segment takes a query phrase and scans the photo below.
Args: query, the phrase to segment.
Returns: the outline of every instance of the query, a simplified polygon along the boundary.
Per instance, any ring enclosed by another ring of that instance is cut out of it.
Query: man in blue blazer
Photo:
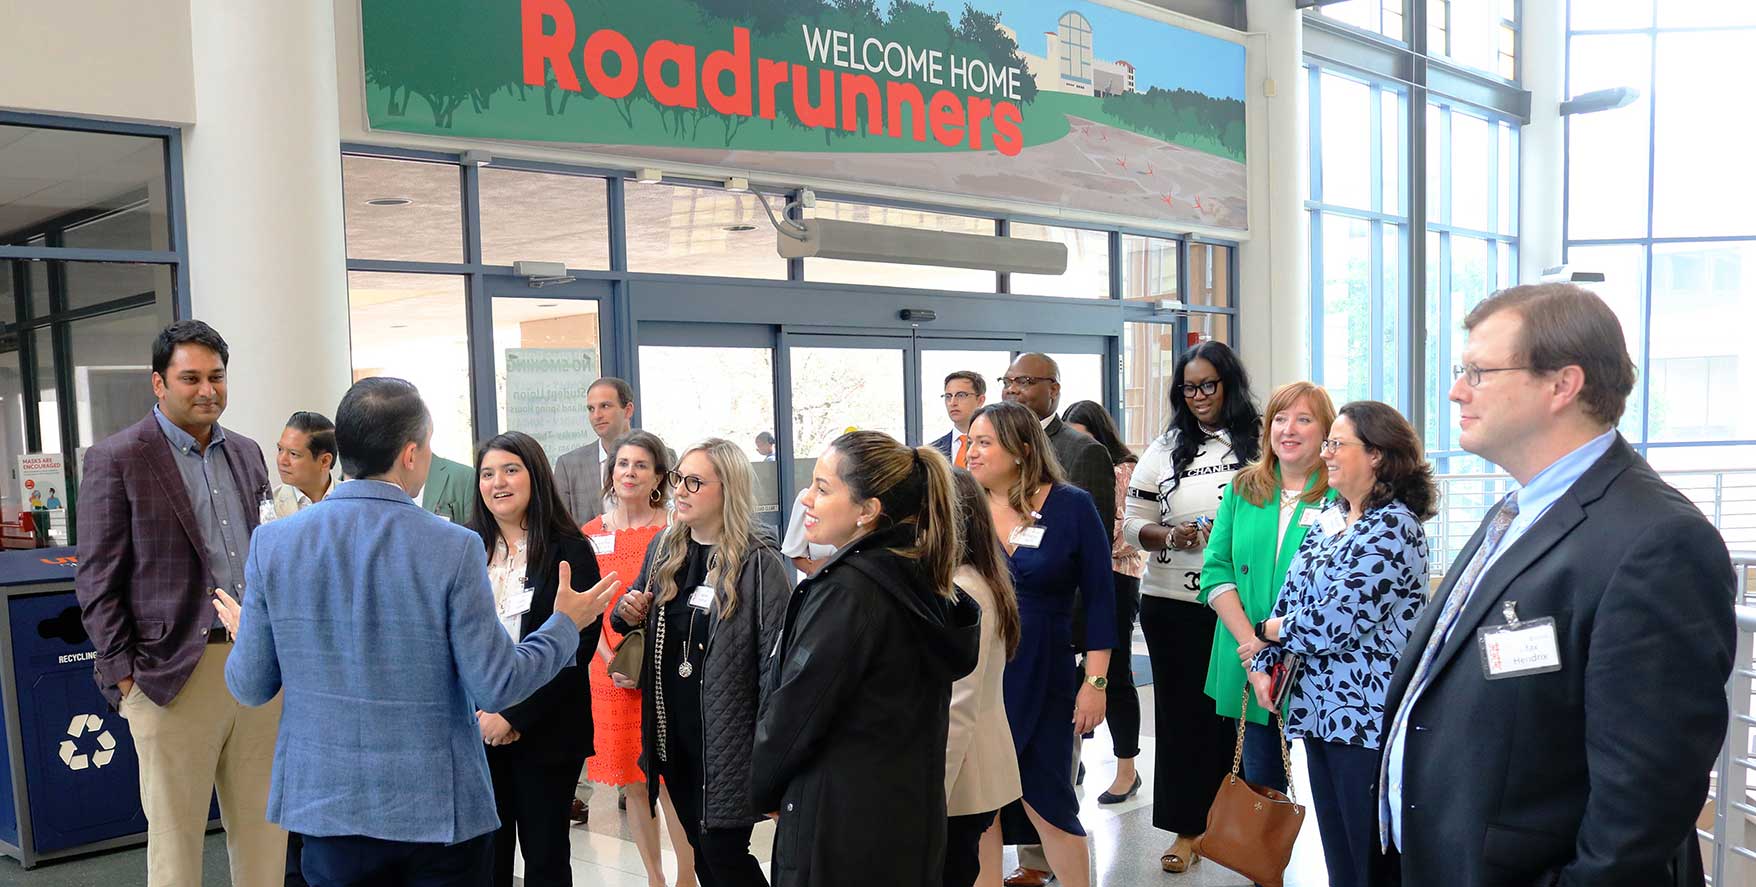
[[[245,566],[245,613],[223,594],[215,605],[238,639],[225,671],[230,692],[244,705],[263,705],[284,690],[284,706],[274,758],[267,819],[304,836],[303,870],[310,885],[474,885],[487,883],[497,815],[475,711],[502,711],[529,696],[575,659],[580,631],[599,617],[618,583],[613,573],[582,594],[572,591],[568,566],[562,564],[554,615],[520,644],[511,642],[495,611],[515,612],[520,601],[495,602],[478,536],[421,509],[411,497],[423,486],[430,467],[432,419],[414,387],[403,380],[375,377],[354,384],[337,409],[335,434],[349,480],[310,508],[258,530]]]

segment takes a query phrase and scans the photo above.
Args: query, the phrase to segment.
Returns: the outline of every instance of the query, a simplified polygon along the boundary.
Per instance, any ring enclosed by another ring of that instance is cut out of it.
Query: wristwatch
[[[1265,625],[1267,620],[1262,620],[1255,623],[1254,628],[1254,632],[1257,639],[1265,643],[1274,643],[1265,636]]]
[[[1106,676],[1102,675],[1093,675],[1086,677],[1085,682],[1094,688],[1100,691],[1107,691],[1108,681]]]

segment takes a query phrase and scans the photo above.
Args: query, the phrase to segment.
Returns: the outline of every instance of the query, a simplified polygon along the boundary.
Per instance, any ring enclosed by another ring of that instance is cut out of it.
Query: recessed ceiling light
[[[406,324],[393,324],[388,327],[391,329],[406,329],[408,325]]]
[[[370,206],[383,207],[387,207],[404,206],[412,204],[412,199],[401,197],[382,197],[365,200],[365,203]]]
[[[727,226],[722,229],[729,232],[746,232],[755,230],[755,226],[748,224],[737,224],[733,225]]]
[[[538,303],[536,307],[550,308],[558,306],[558,303],[552,302],[547,303]]]

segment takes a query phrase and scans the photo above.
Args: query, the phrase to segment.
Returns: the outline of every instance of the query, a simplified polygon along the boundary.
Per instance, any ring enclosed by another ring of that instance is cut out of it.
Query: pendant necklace
[[[681,662],[678,668],[678,673],[681,678],[687,679],[691,677],[695,668],[689,658],[694,647],[693,639],[696,623],[696,616],[692,612],[690,631]],[[719,553],[716,549],[709,557],[707,568],[707,577],[710,582],[719,562]]]

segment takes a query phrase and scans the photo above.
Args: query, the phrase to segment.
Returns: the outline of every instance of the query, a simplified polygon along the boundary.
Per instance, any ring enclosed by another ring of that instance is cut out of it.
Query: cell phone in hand
[[[1302,667],[1302,657],[1282,649],[1269,671],[1271,683],[1270,696],[1274,709],[1278,710],[1282,708],[1291,688],[1299,678]]]

